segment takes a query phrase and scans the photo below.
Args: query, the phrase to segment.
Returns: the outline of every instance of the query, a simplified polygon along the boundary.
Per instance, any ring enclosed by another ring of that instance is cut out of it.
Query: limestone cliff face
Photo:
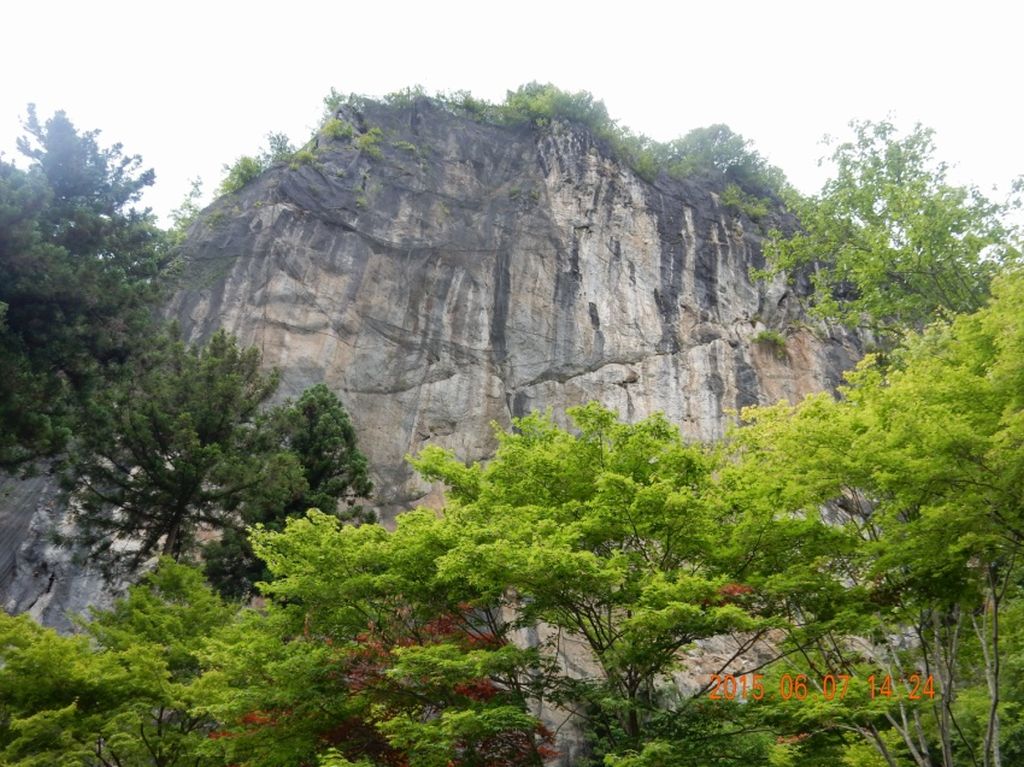
[[[749,280],[748,269],[763,265],[760,226],[723,208],[713,190],[679,180],[648,183],[611,157],[584,129],[558,124],[542,132],[485,125],[451,115],[425,100],[401,109],[375,106],[338,115],[354,128],[353,138],[319,138],[316,163],[273,169],[234,196],[220,200],[190,232],[184,281],[170,308],[190,340],[201,340],[223,327],[262,349],[266,364],[280,367],[287,395],[324,380],[338,394],[351,414],[373,471],[385,517],[416,502],[437,500],[403,460],[429,442],[451,448],[464,460],[484,459],[493,450],[490,422],[508,426],[512,417],[549,406],[559,418],[568,406],[596,399],[632,420],[661,410],[693,438],[716,439],[727,425],[726,410],[798,396],[834,385],[857,353],[854,339],[803,323],[796,289],[780,282],[760,288]],[[787,336],[784,350],[754,340],[767,327]]]

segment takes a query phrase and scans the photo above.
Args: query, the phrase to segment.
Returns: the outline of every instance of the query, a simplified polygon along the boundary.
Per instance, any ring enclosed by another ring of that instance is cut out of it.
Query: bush
[[[265,169],[264,165],[255,157],[246,155],[239,158],[231,165],[224,165],[225,176],[219,188],[219,195],[225,195],[237,192],[260,175]]]
[[[378,159],[382,157],[382,153],[379,144],[383,136],[382,130],[378,127],[373,127],[356,138],[354,143],[359,150],[374,158]]]
[[[321,133],[328,138],[337,140],[350,139],[354,136],[354,130],[351,124],[337,118],[333,117],[326,121],[321,129]]]
[[[289,166],[292,170],[296,170],[305,165],[312,165],[316,163],[316,157],[314,153],[306,148],[293,153],[288,160]]]
[[[785,336],[778,332],[770,329],[766,329],[756,334],[752,339],[754,343],[771,348],[774,355],[778,358],[782,358],[785,356],[786,342]]]
[[[735,212],[741,212],[756,222],[769,214],[769,207],[765,199],[745,193],[737,184],[729,183],[725,188],[720,196],[720,203]]]

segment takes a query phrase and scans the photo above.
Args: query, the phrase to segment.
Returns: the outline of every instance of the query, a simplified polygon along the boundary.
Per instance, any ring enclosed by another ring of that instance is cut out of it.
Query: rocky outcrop
[[[343,110],[337,138],[321,135],[314,153],[270,170],[236,194],[217,200],[193,228],[185,246],[182,282],[168,309],[189,340],[202,340],[223,327],[262,349],[265,362],[283,372],[282,397],[326,381],[349,410],[373,472],[383,519],[417,503],[439,504],[441,491],[417,478],[404,459],[429,442],[451,448],[464,460],[487,459],[495,446],[491,424],[508,427],[513,417],[548,407],[561,420],[568,406],[596,399],[632,420],[661,410],[693,439],[718,439],[730,421],[729,410],[833,387],[859,353],[854,336],[806,321],[799,302],[807,286],[752,283],[748,270],[762,265],[763,225],[722,206],[714,187],[664,178],[648,184],[583,129],[558,123],[542,131],[478,124],[424,100],[398,109],[369,104],[363,111]],[[49,542],[46,530],[63,523],[52,485],[40,479],[29,485],[7,482],[0,505],[0,604],[13,611],[29,610],[46,622],[66,627],[66,613],[109,597],[97,575],[84,573]],[[757,340],[766,328],[785,336],[784,345]]]
[[[280,367],[288,395],[323,380],[338,393],[351,414],[373,471],[385,517],[418,502],[438,500],[403,460],[429,442],[449,447],[466,460],[486,459],[494,447],[491,422],[507,427],[512,417],[550,407],[559,418],[570,405],[597,399],[632,420],[661,410],[695,440],[721,437],[730,410],[832,387],[857,354],[854,339],[805,324],[798,290],[780,281],[761,287],[749,279],[750,268],[763,266],[761,227],[722,206],[713,188],[667,179],[649,184],[615,159],[584,129],[558,123],[542,131],[477,124],[423,100],[402,109],[377,106],[338,114],[355,134],[349,138],[319,137],[315,163],[273,169],[235,196],[220,200],[190,233],[184,282],[170,309],[190,340],[199,340],[224,327],[262,350],[266,364]],[[786,336],[785,347],[755,340],[768,327]]]
[[[42,466],[32,478],[0,477],[0,608],[11,614],[27,613],[41,623],[65,632],[73,630],[73,616],[88,614],[89,607],[105,608],[109,606],[124,584],[110,584],[99,570],[84,565],[78,552],[59,543],[56,536],[72,531],[66,505],[50,467]]]

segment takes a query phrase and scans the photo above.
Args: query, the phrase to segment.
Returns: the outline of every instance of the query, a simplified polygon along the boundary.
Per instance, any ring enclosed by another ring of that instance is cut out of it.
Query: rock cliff
[[[662,410],[693,439],[718,439],[729,421],[726,411],[834,386],[859,353],[856,337],[806,321],[799,305],[807,286],[751,283],[748,269],[762,265],[763,227],[788,221],[754,222],[722,205],[713,186],[663,178],[649,184],[621,162],[585,129],[558,122],[542,130],[479,124],[423,99],[401,108],[369,104],[360,111],[343,108],[334,138],[321,133],[314,152],[277,166],[207,210],[191,230],[185,247],[181,285],[168,309],[189,340],[201,340],[223,327],[262,349],[265,362],[283,372],[282,397],[323,380],[343,399],[372,468],[383,520],[417,503],[438,504],[441,491],[418,480],[403,458],[429,442],[451,448],[464,460],[486,459],[495,446],[490,423],[507,427],[514,416],[549,407],[561,419],[567,406],[597,399],[631,420]],[[51,484],[36,480],[31,486],[8,481],[0,502],[0,604],[13,611],[31,610],[47,623],[67,627],[65,612],[107,597],[97,576],[82,572],[48,542],[45,529],[61,523]],[[757,339],[768,328],[786,337],[784,345]]]
[[[266,363],[282,368],[285,394],[324,380],[344,400],[373,469],[384,517],[417,502],[436,500],[403,460],[429,442],[452,448],[464,460],[486,459],[494,447],[490,423],[508,426],[512,417],[549,406],[559,417],[567,406],[596,399],[633,420],[661,410],[695,440],[721,437],[729,409],[800,396],[836,384],[857,353],[853,339],[803,322],[797,286],[752,284],[747,271],[763,264],[760,226],[722,206],[713,188],[664,178],[649,184],[617,160],[584,129],[557,123],[543,130],[485,125],[452,115],[426,99],[400,109],[374,105],[338,114],[354,135],[336,139],[320,135],[313,163],[277,167],[210,210],[190,234],[184,282],[170,309],[190,340],[202,340],[221,327],[260,347]],[[755,340],[768,327],[786,336],[785,347]]]

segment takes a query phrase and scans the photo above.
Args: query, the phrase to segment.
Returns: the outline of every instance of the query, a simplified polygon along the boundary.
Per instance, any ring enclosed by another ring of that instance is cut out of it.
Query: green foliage
[[[347,521],[373,522],[373,514],[356,503],[358,499],[369,497],[372,491],[366,459],[357,449],[355,431],[340,401],[325,385],[319,384],[305,391],[296,402],[286,402],[269,413],[266,422],[274,446],[285,450],[296,459],[301,470],[305,490],[280,506],[257,506],[248,511],[244,521],[250,525],[259,524],[266,530],[282,530],[286,519],[303,515],[308,509],[315,508]],[[224,594],[231,596],[250,595],[256,582],[270,579],[270,574],[253,553],[247,536],[243,531],[230,527],[225,529],[220,540],[207,544],[204,550],[206,572],[212,583]]]
[[[393,92],[388,94],[383,97],[383,102],[389,106],[401,108],[410,106],[418,100],[427,97],[425,89],[419,85],[407,87],[399,91]]]
[[[190,713],[196,702],[190,687],[199,670],[198,649],[208,634],[227,624],[232,613],[211,593],[198,572],[165,560],[109,612],[95,612],[91,623],[84,626],[89,636],[62,637],[24,617],[0,616],[0,760],[12,767],[41,767],[60,763],[104,767],[111,764],[128,764],[196,767],[217,764],[202,755],[214,723],[208,717]]]
[[[736,197],[737,201],[746,200],[748,205],[754,204],[757,197],[776,199],[786,188],[784,177],[779,169],[769,166],[759,154],[751,148],[750,142],[734,132],[725,124],[716,124],[703,128],[694,129],[682,138],[672,142],[660,150],[667,155],[666,160],[672,174],[681,177],[694,177],[716,180],[726,183],[725,194]],[[735,187],[735,191],[730,192],[730,187]]]
[[[583,91],[572,93],[558,89],[552,85],[533,82],[508,93],[500,111],[502,121],[509,125],[530,124],[539,127],[545,127],[553,120],[559,119],[587,126],[597,131],[602,131],[608,128],[612,122],[602,101],[596,100],[590,93]]]
[[[1013,617],[1019,610],[1020,554],[1024,539],[1024,483],[1024,375],[1024,272],[1005,273],[994,285],[994,299],[985,309],[908,336],[903,345],[884,358],[870,357],[861,364],[839,402],[826,395],[812,396],[797,406],[781,405],[744,412],[754,425],[736,435],[743,461],[735,470],[756,497],[772,498],[772,515],[805,514],[829,500],[838,503],[840,522],[832,553],[794,554],[784,568],[766,562],[765,585],[788,600],[798,620],[790,625],[792,641],[817,669],[844,669],[863,680],[869,674],[889,674],[897,680],[917,669],[933,674],[936,697],[916,702],[862,699],[800,709],[804,729],[836,721],[874,744],[890,739],[890,751],[909,757],[924,742],[952,764],[972,753],[991,760],[995,742],[1014,743],[998,726],[1006,716],[1019,739],[1019,713],[1000,703],[999,692],[1006,684],[1000,658],[1019,657],[1022,637]],[[820,573],[842,573],[846,584],[842,591],[822,590]],[[924,730],[914,722],[924,718],[935,723]]]
[[[315,165],[317,161],[316,156],[311,150],[304,149],[295,152],[291,154],[288,160],[289,167],[293,170],[297,170],[304,165]]]
[[[258,177],[266,169],[259,158],[247,155],[238,158],[232,165],[224,165],[225,177],[222,181],[218,190],[219,196],[233,194],[239,191]]]
[[[66,476],[76,500],[80,539],[93,555],[113,566],[135,570],[155,551],[178,558],[193,551],[200,527],[241,527],[245,515],[282,507],[306,490],[296,457],[268,443],[268,429],[256,428],[259,407],[277,387],[277,376],[260,373],[258,351],[239,349],[234,339],[219,331],[205,346],[188,346],[172,338],[156,339],[152,349],[131,361],[123,381],[96,396]],[[122,552],[126,539],[133,542]]]
[[[170,212],[171,224],[169,235],[174,245],[179,246],[183,243],[188,230],[198,218],[201,211],[198,203],[202,198],[202,180],[198,177],[190,181],[190,189],[180,205]]]
[[[42,123],[31,104],[19,148],[30,163],[25,171],[0,159],[0,399],[0,466],[11,468],[39,454],[51,454],[63,448],[74,428],[78,410],[149,333],[150,313],[159,298],[159,279],[168,262],[168,248],[149,211],[135,208],[145,188],[154,182],[153,170],[142,170],[140,157],[123,155],[120,143],[104,149],[97,143],[98,131],[79,132],[62,111]]]
[[[346,103],[347,97],[338,91],[332,86],[329,93],[323,98],[324,120],[326,121],[336,118],[337,111]]]
[[[752,339],[754,343],[764,345],[771,348],[775,355],[783,358],[785,357],[786,339],[784,335],[775,330],[767,329],[755,334]]]
[[[337,118],[332,117],[323,124],[320,132],[329,139],[340,140],[351,139],[354,134],[354,130],[351,124]]]
[[[261,407],[276,390],[279,376],[260,372],[260,354],[254,349],[240,349],[235,340],[221,330],[204,346],[188,346],[171,337],[156,340],[126,368],[124,379],[94,398],[86,428],[77,443],[65,478],[76,502],[79,541],[111,570],[135,571],[156,551],[176,559],[196,553],[201,529],[220,534],[205,544],[206,571],[224,595],[245,596],[266,572],[253,556],[244,531],[256,523],[278,530],[286,518],[316,507],[349,520],[369,521],[372,517],[354,502],[372,491],[365,459],[356,447],[354,430],[337,397],[321,384],[310,389],[297,400],[262,413]]]
[[[335,518],[312,510],[305,519],[291,519],[283,533],[260,531],[254,534],[254,548],[266,561],[275,579],[266,587],[269,599],[263,611],[245,613],[210,645],[207,673],[200,682],[206,709],[220,720],[222,736],[216,743],[226,764],[244,757],[260,764],[301,763],[338,757],[355,762],[370,756],[375,764],[394,764],[414,756],[412,763],[435,764],[442,757],[469,764],[480,763],[482,753],[505,751],[509,765],[538,764],[536,721],[524,712],[534,653],[511,646],[498,615],[477,599],[471,587],[438,579],[436,562],[448,547],[453,528],[429,512],[410,512],[399,517],[394,533],[373,525],[344,526]]]
[[[728,183],[720,196],[721,203],[735,212],[740,212],[746,215],[752,220],[757,221],[767,216],[771,212],[768,204],[764,199],[745,193],[736,183]]]
[[[579,436],[561,430],[549,419],[536,414],[515,421],[515,433],[498,433],[498,454],[486,468],[467,467],[437,449],[426,450],[414,464],[427,478],[443,480],[451,489],[448,517],[457,534],[454,547],[437,562],[442,578],[465,581],[517,615],[514,626],[531,626],[541,622],[582,644],[598,673],[583,679],[555,676],[547,693],[553,700],[570,700],[600,736],[600,748],[614,754],[641,745],[654,735],[665,675],[680,665],[679,650],[701,638],[732,631],[758,632],[760,620],[722,593],[734,577],[721,555],[727,543],[724,509],[715,499],[713,475],[717,461],[703,448],[685,445],[676,429],[657,416],[634,425],[621,424],[608,410],[592,405],[569,410]]]
[[[824,317],[837,319],[854,326],[865,324],[886,334],[908,327],[920,329],[940,315],[977,310],[985,300],[992,277],[1002,265],[1016,261],[1020,255],[1002,218],[1009,208],[989,202],[977,189],[951,185],[946,179],[947,165],[935,160],[932,131],[918,126],[904,137],[888,122],[853,122],[854,140],[837,145],[832,156],[837,172],[817,197],[796,205],[803,230],[788,238],[776,233],[766,252],[773,269],[768,273],[790,272],[815,264],[812,280],[815,291],[815,312]]]
[[[315,158],[308,150],[297,151],[286,134],[270,132],[266,137],[267,144],[256,156],[246,155],[241,156],[232,164],[223,166],[225,176],[218,189],[218,197],[236,193],[253,181],[272,166],[279,163],[288,163],[293,170],[305,164],[313,162]]]
[[[365,132],[358,135],[355,140],[354,143],[358,150],[376,159],[380,159],[383,155],[379,145],[383,137],[383,133],[379,127],[372,127]]]
[[[704,764],[698,742],[730,759],[764,756],[765,738],[726,737],[727,726],[743,720],[743,711],[721,718],[687,700],[667,707],[667,674],[680,666],[679,650],[697,639],[729,631],[754,632],[764,628],[734,581],[725,518],[734,513],[714,497],[716,458],[700,447],[687,446],[662,417],[627,426],[595,404],[571,412],[579,432],[574,436],[539,415],[517,420],[515,433],[499,433],[499,453],[487,467],[465,466],[443,451],[427,449],[415,462],[427,478],[444,480],[452,489],[445,517],[424,510],[400,515],[393,533],[376,526],[351,527],[317,511],[288,521],[283,533],[262,529],[253,534],[253,547],[271,571],[263,611],[245,613],[211,643],[200,687],[204,712],[220,721],[216,745],[225,764],[245,758],[259,764],[370,759],[375,764],[539,764],[550,752],[549,737],[528,712],[528,700],[577,710],[593,735],[594,754],[624,754],[660,739],[670,744],[677,764]],[[557,658],[571,639],[591,658],[583,677],[560,666]],[[528,650],[511,644],[512,633],[542,624],[549,625],[551,638]]]
[[[271,132],[266,135],[267,146],[261,153],[259,160],[262,167],[267,168],[276,163],[291,161],[296,153],[296,149],[286,134],[278,132],[277,133]]]

